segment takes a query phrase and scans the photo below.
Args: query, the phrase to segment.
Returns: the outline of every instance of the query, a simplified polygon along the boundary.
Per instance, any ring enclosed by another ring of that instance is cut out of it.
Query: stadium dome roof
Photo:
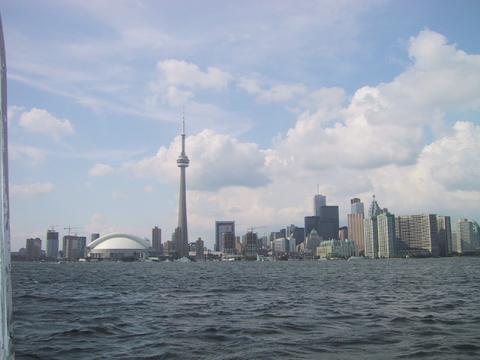
[[[151,245],[149,241],[136,236],[123,233],[112,233],[100,237],[94,241],[88,244],[88,248],[92,250],[114,250],[118,249],[125,250],[145,250],[151,247]]]

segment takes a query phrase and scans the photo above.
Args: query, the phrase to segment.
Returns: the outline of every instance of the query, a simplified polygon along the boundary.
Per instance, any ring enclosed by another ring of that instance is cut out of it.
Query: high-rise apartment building
[[[245,244],[245,256],[249,257],[253,257],[257,255],[258,253],[258,238],[257,233],[254,233],[250,231],[248,231],[246,235]]]
[[[437,216],[433,214],[424,214],[422,215],[416,215],[400,216],[396,218],[397,251],[399,255],[428,256],[439,256],[438,239]]]
[[[85,257],[86,253],[86,236],[68,235],[63,236],[63,252],[66,259],[72,260],[76,260]]]
[[[476,250],[476,238],[474,230],[474,226],[473,222],[467,219],[460,219],[456,224],[455,233],[456,253],[466,253],[471,252]]]
[[[233,221],[216,221],[215,224],[215,245],[214,250],[217,251],[224,252],[225,246],[224,245],[225,234],[228,233],[233,234],[233,238],[235,239],[235,222]]]
[[[376,217],[372,218],[364,218],[364,256],[370,258],[378,258],[378,235],[377,218]]]
[[[376,217],[377,223],[377,230],[378,252],[378,258],[390,258],[396,256],[396,250],[395,217],[387,211],[384,211]]]
[[[28,259],[32,260],[36,260],[40,259],[41,255],[41,244],[42,242],[40,238],[28,238],[26,241],[26,254]]]
[[[450,216],[442,216],[438,215],[437,218],[438,242],[439,252],[439,256],[446,256],[453,253],[453,249],[452,233],[451,224],[451,220]]]
[[[161,228],[157,227],[159,226],[154,226],[156,227],[152,228],[152,247],[157,254],[162,254],[163,252],[162,239],[162,235]]]
[[[59,247],[59,234],[57,231],[53,230],[47,230],[46,243],[46,255],[48,258],[55,259],[58,257]]]

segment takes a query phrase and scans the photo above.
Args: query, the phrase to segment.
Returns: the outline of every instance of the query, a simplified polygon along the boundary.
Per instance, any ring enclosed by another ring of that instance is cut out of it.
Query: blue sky
[[[165,241],[176,225],[178,168],[174,164],[179,151],[178,133],[183,106],[187,117],[187,153],[192,161],[187,176],[190,239],[202,236],[212,246],[214,220],[235,219],[241,232],[250,226],[265,226],[265,232],[291,223],[302,224],[304,216],[311,213],[311,199],[318,183],[328,203],[340,205],[341,222],[345,222],[350,197],[358,196],[368,205],[374,193],[379,203],[397,215],[430,212],[479,220],[480,182],[480,95],[479,2],[397,1],[273,1],[232,3],[219,2],[94,1],[40,1],[6,0],[0,6],[6,39],[9,107],[12,249],[24,246],[26,236],[45,236],[46,229],[52,224],[63,233],[63,227],[75,226],[80,234],[120,230],[149,237],[152,226],[161,226]]]

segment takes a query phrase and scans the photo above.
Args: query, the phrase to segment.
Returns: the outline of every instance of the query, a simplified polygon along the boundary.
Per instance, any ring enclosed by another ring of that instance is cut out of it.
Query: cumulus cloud
[[[191,154],[191,163],[188,170],[189,188],[199,190],[211,191],[230,186],[239,186],[254,187],[266,184],[269,180],[264,171],[264,155],[257,145],[252,143],[244,143],[229,135],[220,134],[210,130],[205,130],[195,135],[188,136],[186,140],[187,154]],[[177,180],[178,172],[176,161],[181,150],[181,140],[179,136],[167,147],[161,147],[155,156],[145,158],[137,162],[126,164],[125,168],[138,176],[153,177],[159,180],[172,182]]]
[[[58,139],[65,135],[70,135],[74,133],[74,128],[71,122],[67,119],[61,119],[54,116],[44,109],[32,108],[30,111],[22,113],[19,118],[19,123],[21,127],[30,132],[43,134],[51,137],[55,139]]]
[[[182,60],[172,59],[168,59],[157,63],[157,81],[150,83],[150,89],[153,93],[152,97],[148,100],[150,103],[158,101],[158,96],[167,101],[170,105],[175,106],[181,105],[194,97],[194,91],[201,89],[221,90],[226,88],[232,77],[229,73],[224,71],[217,67],[208,67],[206,71],[202,71],[196,64],[190,63]]]
[[[238,82],[238,87],[250,94],[255,95],[257,100],[264,103],[283,102],[289,101],[306,93],[308,89],[302,84],[280,84],[269,87],[262,86],[261,82],[254,78],[241,78]]]
[[[50,193],[54,190],[54,184],[47,182],[37,183],[17,184],[13,184],[10,189],[13,196],[20,196],[27,197]]]
[[[10,159],[14,160],[21,159],[28,159],[31,163],[36,165],[41,163],[45,160],[46,156],[46,152],[43,150],[32,146],[15,144],[9,144],[9,155]]]
[[[89,171],[89,176],[94,177],[100,177],[110,175],[114,172],[114,168],[110,165],[101,163],[96,163]]]

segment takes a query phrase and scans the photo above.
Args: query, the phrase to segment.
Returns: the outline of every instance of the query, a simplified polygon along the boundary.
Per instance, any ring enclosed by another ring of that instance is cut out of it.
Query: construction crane
[[[55,227],[59,225],[50,225],[50,228],[47,230],[55,231]]]
[[[71,235],[71,230],[76,229],[80,229],[80,227],[76,227],[68,226],[69,227],[65,227],[64,230],[68,230],[68,235]]]

